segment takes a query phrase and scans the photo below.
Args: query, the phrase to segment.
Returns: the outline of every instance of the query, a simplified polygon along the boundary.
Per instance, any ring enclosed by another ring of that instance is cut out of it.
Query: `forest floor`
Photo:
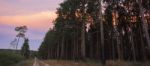
[[[106,63],[107,64],[103,65],[99,62],[91,61],[82,62],[84,61],[77,61],[63,60],[40,60],[40,62],[43,62],[49,65],[50,66],[150,66],[150,61],[144,62],[137,62],[123,61],[106,61]],[[28,61],[27,61],[23,64],[20,66],[33,66],[34,62],[34,60],[30,60]],[[45,66],[43,65],[38,65],[41,66]]]

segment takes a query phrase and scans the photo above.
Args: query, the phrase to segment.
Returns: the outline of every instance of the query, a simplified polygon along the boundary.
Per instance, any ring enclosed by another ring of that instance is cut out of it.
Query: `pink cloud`
[[[10,25],[15,26],[20,26],[25,25],[29,27],[30,28],[40,30],[47,30],[48,28],[52,28],[53,27],[53,23],[52,22],[57,16],[54,11],[47,11],[43,12],[37,13],[36,14],[22,15],[8,16],[0,16],[0,24],[8,25],[12,26]]]
[[[0,9],[1,7],[0,11],[0,15],[9,15],[24,14],[29,14],[36,13],[48,10],[51,11],[55,10],[55,12],[57,7],[58,9],[59,5],[57,5],[63,1],[64,0],[0,0]]]
[[[1,43],[0,48],[8,48],[8,47],[10,43],[15,37],[18,33],[13,29],[17,26],[19,26],[26,25],[28,28],[28,32],[27,30],[26,37],[28,37],[30,40],[30,45],[31,49],[35,50],[39,47],[41,43],[43,38],[44,38],[45,34],[51,26],[52,27],[53,27],[53,23],[51,22],[58,16],[55,14],[56,8],[60,7],[59,6],[59,3],[63,2],[65,0],[0,0],[0,32],[0,41]],[[20,48],[22,44],[21,45],[22,41],[21,43],[20,41],[19,46],[20,44],[19,48]]]

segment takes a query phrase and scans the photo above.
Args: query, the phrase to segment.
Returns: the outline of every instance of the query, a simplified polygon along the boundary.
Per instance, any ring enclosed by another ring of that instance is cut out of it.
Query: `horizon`
[[[26,37],[30,38],[29,39],[30,50],[35,50],[37,51],[42,42],[45,35],[48,30],[53,27],[53,25],[52,21],[57,17],[56,13],[56,9],[58,8],[60,3],[64,1],[62,0],[41,0],[12,0],[0,0],[1,9],[0,10],[0,43],[0,49],[11,49],[10,45],[11,41],[13,41],[14,40],[17,33],[14,29],[15,29],[15,27],[26,25],[28,29],[26,33]],[[18,48],[19,49],[20,49],[23,43],[23,41],[22,39],[19,43]],[[52,5],[54,6],[51,6]]]

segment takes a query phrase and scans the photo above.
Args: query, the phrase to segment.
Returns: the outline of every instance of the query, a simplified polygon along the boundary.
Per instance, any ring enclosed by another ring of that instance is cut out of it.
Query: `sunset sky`
[[[17,33],[17,32],[14,31],[14,28],[17,26],[21,26],[26,25],[28,28],[28,30],[26,34],[26,37],[28,37],[30,41],[29,42],[31,51],[32,50],[38,50],[39,47],[44,37],[46,32],[47,32],[49,28],[53,27],[53,24],[51,22],[58,16],[55,13],[57,7],[58,9],[59,5],[63,0],[0,0],[0,32],[0,49],[7,49],[11,48],[10,46],[10,42],[14,40]],[[18,47],[21,48],[22,44],[23,44],[23,40],[21,40]]]

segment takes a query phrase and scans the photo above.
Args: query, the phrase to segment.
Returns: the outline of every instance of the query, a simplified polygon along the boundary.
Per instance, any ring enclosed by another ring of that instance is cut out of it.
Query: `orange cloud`
[[[0,24],[8,25],[19,26],[25,25],[29,27],[29,30],[31,28],[35,29],[46,30],[51,27],[53,27],[53,23],[52,22],[57,16],[54,11],[46,11],[44,12],[36,13],[36,14],[22,15],[8,16],[0,16]]]

